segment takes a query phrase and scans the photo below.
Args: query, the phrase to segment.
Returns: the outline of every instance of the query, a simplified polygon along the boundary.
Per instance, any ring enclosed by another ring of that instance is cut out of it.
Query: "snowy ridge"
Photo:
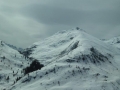
[[[32,57],[37,59],[46,66],[41,69],[28,74],[13,85],[10,87],[6,89],[11,90],[60,90],[120,90],[120,62],[119,60],[120,56],[120,52],[117,48],[94,37],[81,30],[77,30],[75,29],[73,30],[66,30],[59,32],[52,36],[42,41],[34,43],[29,49],[32,51],[30,56],[28,57]]]
[[[17,48],[16,46],[9,44],[6,43],[6,45],[18,51],[23,51],[23,49],[21,48]]]
[[[114,46],[118,48],[120,48],[120,36],[116,37],[115,37],[111,39],[107,40],[105,40],[105,42]]]

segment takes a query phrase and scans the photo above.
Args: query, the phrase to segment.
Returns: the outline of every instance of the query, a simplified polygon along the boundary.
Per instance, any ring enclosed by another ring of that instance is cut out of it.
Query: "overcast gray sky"
[[[49,36],[61,30],[70,29],[71,29],[77,26],[96,37],[101,38],[110,38],[114,36],[120,35],[120,0],[0,0],[0,39],[14,45],[25,48],[33,43]]]

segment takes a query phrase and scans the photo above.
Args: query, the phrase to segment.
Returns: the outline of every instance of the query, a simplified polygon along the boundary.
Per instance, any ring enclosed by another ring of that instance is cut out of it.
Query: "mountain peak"
[[[78,27],[75,28],[67,30],[62,30],[56,33],[57,34],[61,34],[68,33],[76,31],[80,32],[81,31],[86,32],[84,30]]]
[[[47,38],[42,41],[34,43],[31,47],[30,46],[32,52],[31,53],[30,57],[33,57],[40,60],[40,62],[44,64],[48,64],[48,63],[52,62],[53,58],[54,58],[60,55],[69,55],[73,56],[74,59],[74,56],[81,54],[79,53],[85,54],[89,54],[90,52],[90,48],[94,47],[95,48],[101,53],[105,54],[108,53],[112,54],[112,52],[117,53],[118,53],[118,50],[117,50],[110,45],[109,45],[105,43],[101,40],[89,34],[84,31],[79,29],[80,28],[74,28],[76,29],[68,30],[63,30],[59,32],[58,32],[52,36],[51,36]]]

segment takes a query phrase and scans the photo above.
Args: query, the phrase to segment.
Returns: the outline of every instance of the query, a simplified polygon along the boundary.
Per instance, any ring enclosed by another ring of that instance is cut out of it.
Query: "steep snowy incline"
[[[61,32],[59,32],[52,36],[40,42],[34,43],[34,45],[30,48],[28,48],[32,50],[30,57],[32,57],[36,58],[41,62],[46,65],[46,66],[41,69],[34,72],[30,73],[23,78],[21,79],[15,84],[7,89],[8,90],[120,90],[120,62],[119,60],[120,56],[120,52],[117,48],[102,41],[90,35],[83,31],[74,29],[75,30],[65,30]]]
[[[13,49],[7,45],[7,44],[2,41],[0,41],[0,90],[4,88],[8,87],[14,84],[15,83],[17,78],[22,76],[21,70],[27,65],[27,61],[22,57],[24,56],[20,54],[17,50]]]
[[[75,54],[79,54],[80,52],[89,53],[88,50],[89,48],[94,47],[98,49],[101,53],[109,52],[112,53],[112,52],[116,53],[119,51],[117,50],[111,46],[96,38],[90,35],[83,31],[74,29],[75,30],[66,30],[59,32],[52,36],[42,41],[34,43],[32,47],[31,46],[32,54],[31,53],[30,57],[33,57],[39,60],[40,60],[41,63],[46,64],[51,63],[49,62],[53,61],[53,58],[59,57],[64,54],[66,53],[67,54],[70,52]]]

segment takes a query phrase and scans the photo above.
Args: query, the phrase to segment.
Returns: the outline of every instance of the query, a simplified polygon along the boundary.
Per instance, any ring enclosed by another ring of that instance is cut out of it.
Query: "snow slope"
[[[22,76],[21,70],[27,65],[27,61],[24,59],[23,55],[22,55],[16,50],[10,47],[4,42],[0,40],[0,90],[10,86],[14,84],[15,81],[16,83],[16,78],[20,77],[21,76]]]
[[[66,30],[59,32],[54,35],[39,42],[34,43],[29,49],[31,49],[31,53],[33,53],[29,56],[37,59],[46,66],[40,70],[30,73],[21,79],[16,83],[12,86],[7,88],[9,90],[120,90],[120,63],[119,59],[120,57],[120,53],[119,49],[92,36],[83,31],[74,29],[72,30]]]
[[[116,37],[115,37],[111,39],[107,40],[105,40],[105,42],[114,46],[118,48],[120,48],[120,36]]]

